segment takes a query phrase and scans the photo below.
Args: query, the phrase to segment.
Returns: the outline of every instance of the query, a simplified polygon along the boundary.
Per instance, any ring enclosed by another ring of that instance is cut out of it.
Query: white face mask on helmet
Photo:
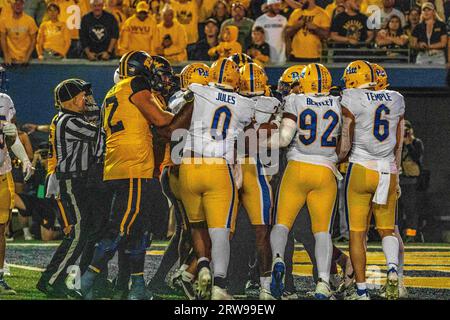
[[[120,80],[119,72],[119,68],[117,68],[114,73],[114,78],[113,76],[114,82],[114,84],[117,84]]]

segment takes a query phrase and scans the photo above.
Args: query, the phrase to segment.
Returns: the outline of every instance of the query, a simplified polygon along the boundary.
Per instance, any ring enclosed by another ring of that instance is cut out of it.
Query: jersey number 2
[[[116,97],[115,96],[111,96],[105,100],[105,103],[107,108],[111,107],[111,110],[108,117],[108,126],[110,127],[111,131],[112,134],[121,131],[125,129],[122,121],[118,121],[116,124],[112,124],[112,119],[115,112],[116,112],[119,105]]]
[[[300,114],[299,119],[299,125],[300,129],[310,131],[309,137],[307,138],[303,135],[299,136],[300,141],[305,145],[309,145],[313,143],[316,139],[317,133],[317,113],[310,109],[306,109]],[[338,115],[332,110],[328,110],[323,116],[324,120],[332,119],[327,129],[323,134],[321,138],[321,147],[336,147],[337,143],[336,137],[329,138],[338,123],[339,119]],[[308,122],[306,121],[308,116],[310,118]]]

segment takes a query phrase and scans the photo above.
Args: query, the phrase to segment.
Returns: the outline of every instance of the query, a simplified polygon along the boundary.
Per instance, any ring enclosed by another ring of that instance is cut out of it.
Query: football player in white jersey
[[[404,245],[402,237],[401,237],[398,225],[398,221],[396,219],[395,231],[395,235],[399,242],[399,260],[398,267],[399,289],[399,298],[408,298],[408,292],[404,284],[403,280],[404,258]],[[384,68],[378,64],[372,63],[375,73],[376,82],[375,91],[386,90],[389,85],[388,80],[388,76]],[[386,285],[381,288],[380,297],[386,297]],[[398,195],[400,198],[400,193]]]
[[[343,179],[336,167],[338,158],[336,152],[341,126],[341,110],[338,97],[331,96],[329,92],[332,82],[331,74],[324,65],[313,63],[305,67],[300,76],[300,83],[304,94],[291,94],[286,98],[282,122],[278,133],[271,136],[270,143],[272,147],[290,147],[287,154],[288,164],[282,178],[275,202],[274,219],[274,225],[270,237],[273,257],[271,291],[273,296],[280,298],[283,292],[285,268],[284,259],[285,250],[288,234],[301,208],[307,204],[311,218],[312,230],[315,240],[315,253],[319,278],[314,295],[318,299],[332,299],[333,295],[329,283],[330,271],[333,249],[331,238],[331,232],[337,199],[337,184],[336,179]]]
[[[162,165],[161,183],[164,193],[172,204],[174,211],[177,225],[176,232],[171,241],[179,238],[178,247],[177,245],[180,266],[169,281],[170,285],[182,291],[191,300],[195,298],[195,293],[193,285],[196,274],[196,268],[197,262],[192,247],[192,243],[190,235],[191,231],[187,219],[184,207],[181,200],[179,178],[179,165],[172,163],[170,156],[170,149],[169,147]],[[193,63],[184,67],[179,76],[181,87],[169,100],[169,110],[176,115],[186,103],[184,96],[189,86],[194,83],[207,86],[208,82],[209,67],[202,63]]]
[[[267,77],[263,69],[254,63],[247,63],[240,70],[240,75],[239,94],[250,98],[256,102],[255,109],[255,121],[254,125],[255,131],[251,131],[253,140],[247,145],[245,155],[241,160],[242,182],[242,186],[240,190],[240,200],[245,209],[254,228],[256,237],[256,249],[260,278],[260,300],[270,300],[274,299],[270,292],[270,277],[272,257],[270,247],[270,231],[273,199],[271,187],[269,183],[270,176],[266,172],[265,164],[270,167],[271,163],[262,163],[270,158],[264,157],[262,162],[257,147],[257,137],[256,130],[270,127],[269,123],[274,117],[280,103],[276,97],[264,96],[267,85]]]
[[[252,121],[254,114],[254,101],[236,93],[239,82],[239,71],[237,66],[231,59],[220,59],[211,66],[209,71],[210,85],[206,86],[195,84],[190,85],[186,94],[191,97],[186,99],[193,102],[187,105],[176,115],[172,124],[159,132],[167,138],[178,126],[177,121],[185,116],[184,110],[191,109],[192,115],[187,126],[189,131],[182,151],[183,155],[179,176],[180,182],[180,193],[192,230],[193,245],[198,259],[197,265],[198,275],[197,298],[221,300],[233,298],[228,294],[226,287],[226,279],[230,255],[229,236],[234,230],[238,200],[237,187],[231,164],[235,162],[235,143],[237,138]],[[211,274],[210,262],[214,268]]]
[[[398,286],[399,242],[394,232],[396,221],[397,192],[399,192],[398,175],[400,165],[403,134],[403,124],[405,105],[403,96],[397,92],[389,90],[375,90],[376,82],[376,75],[373,66],[367,61],[358,60],[351,63],[346,67],[343,78],[346,88],[343,92],[341,101],[343,116],[343,125],[339,159],[342,160],[349,156],[349,167],[347,171],[345,186],[346,212],[348,220],[350,233],[350,254],[356,277],[356,290],[345,298],[353,300],[370,300],[366,284],[366,239],[370,211],[374,214],[377,229],[382,239],[382,248],[386,257],[388,269],[387,273],[386,294],[387,299],[398,299],[399,293]]]
[[[14,294],[16,293],[6,282],[4,278],[4,265],[6,246],[5,230],[11,215],[11,211],[14,207],[14,194],[15,194],[13,177],[11,172],[12,168],[11,161],[8,150],[9,148],[21,161],[24,174],[24,180],[26,181],[31,177],[33,170],[31,163],[23,146],[19,139],[17,129],[15,125],[15,115],[16,113],[12,99],[5,93],[3,93],[6,79],[4,68],[0,66],[0,150],[0,294]]]

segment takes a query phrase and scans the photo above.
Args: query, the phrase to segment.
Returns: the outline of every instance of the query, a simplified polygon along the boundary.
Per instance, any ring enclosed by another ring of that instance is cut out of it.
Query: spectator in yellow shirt
[[[171,62],[181,62],[187,60],[187,34],[184,26],[175,19],[175,13],[172,7],[166,4],[162,10],[162,22],[157,27],[157,34],[155,38],[154,47],[157,55],[161,55]]]
[[[50,3],[47,7],[47,13],[49,20],[42,23],[39,28],[37,39],[36,51],[37,51],[39,60],[43,60],[45,58],[61,58],[66,57],[68,51],[71,43],[71,38],[70,33],[65,23],[58,20],[60,10],[59,6],[54,3]]]
[[[67,55],[68,58],[79,58],[81,54],[82,49],[79,40],[79,33],[81,22],[81,18],[90,11],[89,5],[89,1],[83,0],[48,0],[47,3],[53,2],[59,6],[60,10],[59,20],[66,23],[67,28],[68,28],[71,35],[71,46]],[[47,17],[43,19],[45,21]]]
[[[221,35],[221,42],[217,46],[212,48],[208,50],[208,56],[213,57],[218,56],[218,58],[226,57],[226,58],[236,53],[242,53],[242,47],[238,41],[239,29],[235,26],[227,26],[223,28]]]
[[[14,0],[12,16],[2,16],[0,23],[0,37],[2,50],[4,54],[4,61],[6,65],[15,64],[24,64],[29,62],[36,43],[36,34],[38,30],[34,19],[24,13],[24,0]]]
[[[172,8],[174,9],[176,18],[178,22],[185,26],[186,31],[188,39],[188,44],[192,44],[198,42],[198,24],[199,12],[198,14],[199,9],[198,5],[197,0],[176,0],[171,2]]]
[[[136,14],[126,20],[120,33],[119,42],[119,55],[122,55],[129,51],[135,50],[137,51],[142,50],[154,56],[155,53],[152,47],[153,37],[156,32],[156,23],[151,15],[149,15],[149,5],[143,1],[136,6]]]
[[[316,5],[314,0],[298,0],[302,8],[294,10],[288,20],[287,33],[288,38],[291,39],[290,58],[291,61],[302,62],[317,62],[320,60],[322,48],[322,40],[328,37],[331,20],[325,10]]]

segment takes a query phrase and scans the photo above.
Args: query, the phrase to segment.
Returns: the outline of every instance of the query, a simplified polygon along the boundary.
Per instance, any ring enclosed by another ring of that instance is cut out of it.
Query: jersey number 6
[[[389,115],[390,113],[390,109],[383,104],[376,109],[375,113],[374,126],[373,133],[376,139],[382,142],[388,138],[389,134],[389,121],[381,118],[383,114]]]

